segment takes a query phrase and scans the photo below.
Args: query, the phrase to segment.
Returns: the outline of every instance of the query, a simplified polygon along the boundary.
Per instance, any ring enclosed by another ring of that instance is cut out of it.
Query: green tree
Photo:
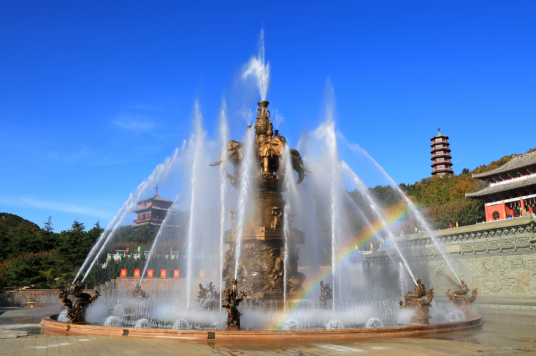
[[[47,232],[52,232],[54,230],[52,226],[54,224],[51,221],[52,217],[50,215],[48,219],[44,224],[44,230],[49,231]]]

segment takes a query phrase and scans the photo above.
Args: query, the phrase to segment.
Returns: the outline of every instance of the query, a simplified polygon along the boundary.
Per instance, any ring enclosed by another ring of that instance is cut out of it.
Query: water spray
[[[389,226],[383,218],[383,214],[380,209],[375,202],[370,196],[370,194],[368,194],[366,186],[343,160],[342,165],[343,169],[350,175],[358,187],[367,199],[371,208],[379,220],[393,243],[393,245],[397,251],[406,269],[416,284],[417,284],[416,280],[405,258],[402,254],[397,245],[395,237],[391,231]]]

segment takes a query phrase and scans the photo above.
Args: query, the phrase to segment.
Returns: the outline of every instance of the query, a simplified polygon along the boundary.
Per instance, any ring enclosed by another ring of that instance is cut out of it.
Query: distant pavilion
[[[431,144],[432,150],[429,152],[433,155],[431,156],[432,164],[431,163],[432,170],[431,175],[437,175],[441,177],[447,174],[453,174],[451,158],[452,158],[450,153],[451,151],[449,147],[450,145],[448,141],[449,137],[440,133],[440,129],[438,127],[438,134],[430,139],[432,142]]]
[[[136,228],[147,225],[151,227],[156,227],[160,226],[168,213],[178,211],[170,207],[175,203],[172,201],[164,198],[158,195],[158,185],[156,185],[156,194],[147,199],[137,202],[138,208],[131,211],[137,214],[137,218],[133,221],[135,229]]]
[[[465,196],[470,198],[477,199],[485,203],[486,221],[490,221],[523,216],[527,212],[535,212],[536,194],[536,152],[533,152],[515,157],[505,164],[500,167],[488,172],[472,175],[472,179],[479,179],[489,184],[489,186],[479,191],[472,193],[466,193]]]

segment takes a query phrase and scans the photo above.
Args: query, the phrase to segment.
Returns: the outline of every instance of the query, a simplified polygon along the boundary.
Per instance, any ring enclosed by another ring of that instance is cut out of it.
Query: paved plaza
[[[40,315],[57,312],[57,308],[0,308],[0,356],[7,355],[189,355],[339,355],[347,354],[374,355],[536,355],[536,316],[496,314],[484,314],[485,323],[481,328],[453,333],[436,334],[422,337],[378,339],[331,343],[251,344],[230,343],[214,341],[199,343],[164,340],[75,335],[71,336],[61,335],[48,335],[42,332],[39,326]]]

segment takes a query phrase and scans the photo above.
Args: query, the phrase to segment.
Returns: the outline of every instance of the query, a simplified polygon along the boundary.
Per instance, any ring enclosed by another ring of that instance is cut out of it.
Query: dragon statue
[[[463,280],[462,280],[460,285],[457,287],[461,290],[450,293],[450,289],[448,289],[446,293],[450,301],[456,305],[460,311],[464,312],[467,315],[471,313],[472,303],[475,301],[478,294],[478,288],[472,289],[472,295],[467,298],[463,297],[469,292],[469,287],[465,284]]]
[[[61,300],[67,311],[67,318],[69,319],[69,323],[86,323],[85,318],[85,311],[100,295],[96,289],[94,297],[87,293],[83,293],[83,288],[79,281],[73,286],[67,285],[63,288],[59,288],[59,299]],[[73,301],[68,297],[70,296],[77,298],[77,299],[73,306]]]
[[[408,291],[408,292],[404,298],[404,301],[400,300],[400,308],[409,308],[413,309],[413,314],[411,320],[412,323],[425,324],[429,324],[429,320],[431,317],[429,314],[429,308],[432,307],[431,304],[434,295],[433,288],[432,288],[427,292],[424,284],[422,284],[420,279],[417,280],[417,285],[414,286],[415,292]],[[423,298],[427,296],[428,294],[428,298]]]

